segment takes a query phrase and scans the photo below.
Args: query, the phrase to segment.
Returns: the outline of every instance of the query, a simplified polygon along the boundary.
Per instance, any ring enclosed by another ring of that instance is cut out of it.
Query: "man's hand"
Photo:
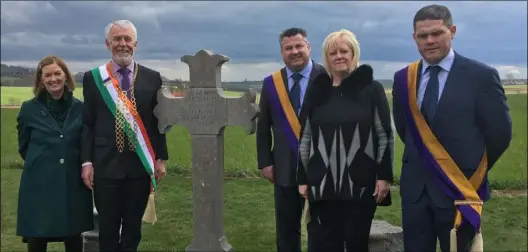
[[[93,190],[93,168],[92,164],[88,164],[84,166],[83,165],[82,170],[81,177],[83,181],[84,184],[91,190]]]
[[[375,198],[377,203],[379,203],[385,198],[389,191],[389,184],[387,181],[383,180],[377,180],[375,190],[373,195]]]
[[[268,179],[271,183],[274,183],[273,168],[273,166],[268,166],[261,169],[261,174],[264,178]]]
[[[303,196],[306,200],[308,196],[307,194],[308,190],[307,189],[307,185],[299,185],[298,188],[298,190],[301,196]]]
[[[155,172],[156,183],[158,183],[163,179],[166,174],[166,170],[165,168],[164,161],[163,160],[156,160],[154,164]]]

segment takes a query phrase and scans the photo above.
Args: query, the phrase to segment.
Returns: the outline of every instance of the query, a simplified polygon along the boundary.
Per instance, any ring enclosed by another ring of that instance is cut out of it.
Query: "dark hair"
[[[75,88],[75,84],[72,76],[66,64],[60,57],[54,55],[50,55],[45,57],[39,62],[37,66],[35,78],[33,86],[33,92],[35,96],[38,96],[41,92],[45,91],[45,87],[41,84],[42,80],[43,68],[48,65],[57,64],[61,68],[65,75],[66,81],[66,87],[65,91],[73,91]]]
[[[294,36],[298,34],[301,34],[305,39],[307,35],[305,30],[301,28],[298,28],[294,27],[292,28],[287,29],[283,31],[282,31],[279,37],[279,42],[282,42],[283,38],[286,37],[290,37]]]
[[[413,22],[413,26],[414,30],[416,27],[416,23],[420,21],[429,20],[442,20],[445,26],[449,27],[452,26],[453,22],[451,12],[446,6],[434,4],[433,5],[429,5],[424,7],[417,11],[414,18]]]

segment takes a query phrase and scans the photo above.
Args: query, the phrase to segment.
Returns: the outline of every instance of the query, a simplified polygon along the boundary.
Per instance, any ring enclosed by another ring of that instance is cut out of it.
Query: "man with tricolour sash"
[[[299,28],[290,28],[283,31],[279,37],[280,52],[286,67],[272,73],[264,79],[259,103],[260,111],[256,134],[258,167],[263,177],[273,183],[274,187],[276,230],[276,252],[301,252],[301,218],[304,205],[304,199],[299,193],[296,178],[297,158],[301,121],[306,117],[303,108],[304,95],[315,77],[320,73],[325,71],[323,66],[310,59],[310,45],[306,37],[306,30]]]
[[[480,62],[462,56],[451,48],[451,41],[455,35],[456,31],[449,9],[440,5],[429,5],[419,10],[414,17],[414,39],[422,58],[395,73],[393,88],[393,112],[396,129],[405,146],[402,158],[402,168],[400,182],[400,190],[402,201],[402,218],[405,251],[435,251],[438,238],[442,252],[453,251],[483,251],[482,225],[481,218],[486,201],[490,198],[487,176],[488,172],[508,147],[511,140],[512,132],[511,120],[505,96],[497,70]]]
[[[168,159],[165,135],[158,132],[158,121],[152,112],[157,103],[157,93],[163,83],[160,73],[136,63],[133,58],[137,43],[137,30],[129,20],[121,20],[110,23],[105,29],[106,45],[112,56],[112,60],[85,73],[83,79],[83,93],[84,101],[82,141],[81,145],[82,169],[82,178],[86,186],[94,190],[94,201],[99,217],[99,251],[137,251],[141,238],[141,221],[154,223],[156,219],[154,204],[154,196],[157,184],[165,175],[164,161]]]

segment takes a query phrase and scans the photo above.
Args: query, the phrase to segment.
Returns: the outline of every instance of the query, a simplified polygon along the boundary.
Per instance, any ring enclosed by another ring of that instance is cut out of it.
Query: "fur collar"
[[[303,109],[310,115],[314,106],[317,106],[323,103],[329,99],[334,88],[332,84],[332,79],[325,71],[316,76],[308,89],[303,104]],[[343,95],[353,97],[357,95],[367,87],[372,87],[375,81],[373,77],[373,70],[371,66],[364,64],[359,67],[347,77],[346,77],[338,88],[341,90]]]
[[[373,71],[372,66],[365,64],[359,66],[356,70],[343,80],[339,88],[345,93],[351,94],[359,91],[367,85],[371,84],[374,80],[373,75]],[[314,80],[314,88],[321,91],[332,88],[332,78],[325,72],[317,76]]]
[[[341,90],[343,95],[353,97],[360,93],[365,88],[373,85],[374,82],[372,66],[364,64],[359,67],[347,77],[346,77],[338,88]],[[326,72],[322,72],[314,79],[307,92],[307,96],[305,98],[306,107],[309,112],[312,107],[325,102],[326,100],[330,98],[332,90],[334,89],[331,77]]]

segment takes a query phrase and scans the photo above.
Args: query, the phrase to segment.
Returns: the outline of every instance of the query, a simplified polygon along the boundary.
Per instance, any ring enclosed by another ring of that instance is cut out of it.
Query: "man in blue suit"
[[[457,199],[467,200],[463,195],[478,195],[481,204],[490,198],[490,192],[487,186],[487,173],[509,146],[511,139],[511,122],[505,96],[497,70],[484,64],[460,55],[451,49],[451,42],[456,32],[449,9],[440,5],[429,5],[419,10],[414,17],[414,32],[413,36],[422,59],[395,73],[393,91],[393,113],[396,129],[405,146],[402,161],[400,184],[405,251],[436,251],[437,237],[442,251],[447,252],[450,248],[450,235],[455,223],[455,214],[461,214],[462,224],[457,226],[456,239],[457,251],[468,251],[476,234],[480,227],[480,215],[459,205]],[[474,190],[461,190],[462,185],[469,185],[472,176],[482,176],[482,184],[473,185]],[[448,174],[445,169],[451,169],[456,172]],[[462,179],[453,179],[457,172]],[[441,152],[445,153],[443,158],[438,156]]]

